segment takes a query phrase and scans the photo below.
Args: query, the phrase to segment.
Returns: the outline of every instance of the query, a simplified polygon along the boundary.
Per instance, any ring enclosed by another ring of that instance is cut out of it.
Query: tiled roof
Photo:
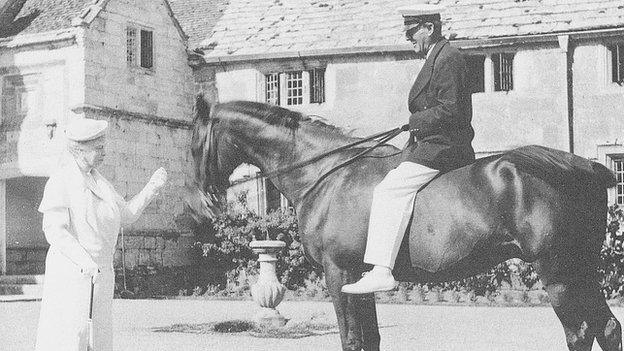
[[[344,48],[353,49],[371,47],[393,47],[406,44],[402,32],[402,20],[396,9],[414,4],[414,0],[230,0],[229,4],[214,26],[213,34],[205,39],[200,46],[205,48],[206,57],[249,55],[269,55],[287,52],[319,51]],[[430,3],[439,3],[447,7],[442,15],[445,25],[444,34],[455,33],[458,39],[470,39],[515,36],[624,26],[624,0],[431,0]]]
[[[0,37],[9,37],[18,34],[29,34],[50,31],[64,28],[71,27],[71,20],[79,15],[93,0],[27,0],[23,7],[16,17],[12,24],[7,27],[4,26],[0,31]]]
[[[497,37],[538,34],[608,28],[622,27],[624,23],[624,0],[477,0],[445,0],[441,2],[449,9],[445,14],[448,24],[447,31],[457,33],[459,38],[474,38]]]
[[[230,0],[168,0],[176,18],[188,37],[188,47],[191,49],[196,48],[200,42],[210,35],[214,26],[222,15]]]

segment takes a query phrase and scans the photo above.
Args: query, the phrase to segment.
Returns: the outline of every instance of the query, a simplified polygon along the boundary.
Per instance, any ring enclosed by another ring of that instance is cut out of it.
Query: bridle
[[[241,183],[247,182],[262,178],[270,178],[285,174],[312,164],[324,158],[337,153],[354,148],[354,147],[370,141],[377,141],[374,145],[368,147],[346,160],[333,167],[324,173],[304,192],[303,197],[305,197],[325,179],[334,172],[343,167],[353,163],[378,147],[386,145],[385,143],[393,139],[403,132],[409,130],[408,124],[403,126],[375,134],[314,156],[310,158],[273,171],[264,173],[260,172],[255,175],[242,180]],[[207,141],[204,146],[204,151],[202,157],[202,166],[209,162],[209,173],[210,179],[216,179],[219,167],[218,156],[216,155],[217,143],[214,136],[215,130],[214,125],[218,121],[211,118],[207,125]],[[200,171],[204,178],[204,186],[207,180],[205,172],[205,166]],[[393,156],[401,152],[385,156],[387,157]]]

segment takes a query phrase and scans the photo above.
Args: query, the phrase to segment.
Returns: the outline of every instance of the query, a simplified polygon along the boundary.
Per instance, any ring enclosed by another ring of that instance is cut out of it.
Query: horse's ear
[[[203,94],[199,94],[196,99],[195,110],[195,120],[205,120],[209,118],[211,109],[211,104],[206,101],[204,96]]]

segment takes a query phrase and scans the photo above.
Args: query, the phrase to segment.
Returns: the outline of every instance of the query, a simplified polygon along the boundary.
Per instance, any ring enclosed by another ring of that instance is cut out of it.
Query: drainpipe
[[[559,47],[565,55],[566,73],[566,88],[567,110],[568,125],[569,145],[569,152],[574,154],[574,96],[573,73],[573,48],[570,47],[569,40],[569,35],[559,35],[558,38]]]
[[[0,179],[0,276],[5,275],[7,266],[6,247],[6,179]]]

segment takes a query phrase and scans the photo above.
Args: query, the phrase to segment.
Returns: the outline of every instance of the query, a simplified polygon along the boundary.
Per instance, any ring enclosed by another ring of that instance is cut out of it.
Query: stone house
[[[624,0],[430,0],[447,8],[442,15],[445,35],[466,54],[472,83],[475,136],[474,145],[479,157],[494,154],[520,145],[539,144],[569,151],[604,163],[618,173],[619,186],[610,194],[610,202],[624,203],[624,134],[624,111],[620,107],[624,92]],[[293,0],[269,1],[230,0],[218,2],[222,7],[210,34],[199,44],[191,57],[196,81],[201,87],[214,87],[215,99],[222,101],[239,99],[269,102],[310,114],[319,115],[355,135],[364,136],[404,124],[408,115],[406,96],[423,62],[416,59],[402,32],[402,19],[396,9],[413,4],[411,0],[386,0],[366,1],[342,0],[302,2]],[[260,212],[287,204],[268,183],[240,184],[238,190],[245,189],[256,200],[255,209]],[[256,171],[247,169],[241,171],[242,177]]]
[[[43,272],[47,243],[41,230],[41,216],[37,210],[47,178],[65,152],[64,127],[69,120],[76,118],[106,119],[110,124],[106,159],[100,171],[113,183],[122,196],[129,198],[140,190],[155,169],[163,165],[169,172],[170,183],[137,223],[124,229],[127,268],[139,265],[169,266],[187,264],[192,235],[180,221],[184,208],[181,196],[189,163],[190,125],[194,92],[192,72],[187,62],[187,37],[174,17],[168,0],[0,0],[0,200],[0,275],[39,274]],[[116,266],[122,262],[119,251],[116,257]]]

